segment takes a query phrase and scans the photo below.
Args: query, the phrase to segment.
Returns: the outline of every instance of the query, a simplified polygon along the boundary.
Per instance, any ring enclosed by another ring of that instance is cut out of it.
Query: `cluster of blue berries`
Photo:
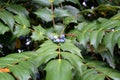
[[[54,35],[48,37],[54,42],[57,43],[61,43],[65,42],[65,35],[63,33],[62,35],[58,36],[60,35]]]
[[[65,35],[63,33],[62,35],[56,38],[55,35],[53,41],[53,42],[60,43],[66,42],[65,41]]]

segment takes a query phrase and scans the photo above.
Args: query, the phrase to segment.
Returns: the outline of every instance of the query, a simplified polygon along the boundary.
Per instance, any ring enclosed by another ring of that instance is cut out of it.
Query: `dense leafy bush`
[[[89,0],[85,2],[81,0],[82,1],[76,0],[31,0],[33,1],[25,0],[1,0],[0,3],[0,52],[2,57],[0,59],[0,79],[3,80],[120,80],[120,74],[119,70],[120,62],[119,56],[120,56],[119,50],[120,46],[120,17],[119,8],[120,10],[119,4],[112,0],[108,1],[104,0],[93,1]],[[97,3],[97,5],[89,5],[92,3]]]

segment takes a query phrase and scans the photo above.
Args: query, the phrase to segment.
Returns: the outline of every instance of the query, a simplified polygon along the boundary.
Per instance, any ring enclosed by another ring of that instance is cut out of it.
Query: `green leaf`
[[[83,10],[83,7],[79,1],[80,0],[74,0],[78,3],[75,3],[78,5],[80,10]]]
[[[91,80],[91,75],[96,75],[98,73],[93,69],[88,69],[84,71],[82,75],[82,80],[89,80],[89,77]]]
[[[0,34],[4,34],[5,32],[9,31],[9,30],[8,26],[6,26],[0,22]]]
[[[0,79],[3,80],[16,80],[8,73],[4,73],[0,72]]]
[[[113,28],[120,25],[120,21],[118,20],[110,20],[106,21],[100,25],[101,31],[103,29],[104,30]]]
[[[73,16],[77,16],[80,11],[79,10],[79,9],[71,5],[67,5],[63,7],[68,10]]]
[[[68,10],[59,8],[55,8],[55,9],[54,13],[56,18],[61,18],[71,16],[70,12]]]
[[[82,67],[83,65],[82,60],[79,56],[72,54],[71,54],[67,52],[61,52],[61,54],[63,58],[64,59],[69,61],[70,62],[73,67],[74,65],[74,68],[78,70],[81,75],[82,73]]]
[[[48,62],[48,61],[57,57],[59,55],[57,53],[59,52],[53,51],[49,52],[51,51],[47,52],[39,53],[38,58],[37,56],[34,60],[33,58],[33,63],[35,63],[35,66],[38,67],[43,64]]]
[[[102,74],[98,74],[100,75],[96,75],[96,76],[92,78],[95,78],[91,80],[104,80],[106,76],[107,75]],[[90,80],[90,79],[89,78],[89,80]]]
[[[120,78],[119,76],[120,74],[119,72],[113,69],[106,67],[107,65],[103,62],[96,61],[92,61],[88,60],[91,61],[86,64],[88,67],[94,68],[94,70],[98,72],[99,76],[102,76],[98,78],[103,78],[99,80],[105,80],[103,79],[106,75],[107,76],[113,79],[114,80],[119,80]],[[95,80],[98,80],[96,76]],[[94,80],[93,78],[92,80]],[[101,75],[102,74],[104,75]],[[92,75],[91,74],[91,76],[92,76]],[[90,79],[91,79],[91,78],[90,77]]]
[[[43,40],[45,37],[45,29],[43,28],[39,25],[40,26],[34,26],[34,31],[31,36],[32,39],[36,41],[37,40]]]
[[[56,57],[58,55],[56,51],[58,48],[57,44],[54,43],[50,40],[45,41],[41,46],[40,44],[40,48],[36,51],[37,55],[37,56],[33,61],[37,62],[36,63],[36,66],[40,66],[41,64],[45,63],[51,59]]]
[[[45,41],[42,45],[39,46],[42,47],[43,47],[55,45],[57,46],[58,45],[54,43],[50,40]]]
[[[37,53],[41,53],[46,52],[56,51],[58,48],[58,46],[54,44],[50,45],[52,44],[45,46],[46,47],[42,47],[38,49],[37,48]]]
[[[64,29],[65,28],[64,25],[60,24],[58,24],[54,26],[55,31],[57,34],[61,34],[61,33]]]
[[[89,37],[89,35],[90,33],[86,31],[82,32],[79,32],[79,36],[78,34],[77,39],[81,45],[82,44],[85,48],[89,40],[90,35]]]
[[[36,52],[39,53],[41,53],[48,52],[48,53],[53,51],[53,52],[57,50],[58,48],[58,46],[50,40],[45,41],[42,45],[41,45],[39,49],[38,48]]]
[[[10,4],[6,6],[6,9],[16,14],[21,14],[28,15],[28,11],[25,9],[26,8],[18,4]]]
[[[14,21],[13,15],[11,13],[4,10],[3,10],[1,11],[0,12],[0,18],[3,22],[9,26],[11,31],[13,31],[13,27],[15,22]]]
[[[53,15],[51,10],[47,8],[42,8],[44,9],[39,9],[35,12],[34,12],[37,16],[38,17],[47,22],[52,21],[52,18],[55,16]],[[46,2],[46,1],[45,0],[45,2]]]
[[[93,75],[88,76],[87,80],[105,80],[106,75],[102,74],[93,74],[95,75],[91,74]]]
[[[87,20],[85,18],[82,14],[78,14],[77,19],[79,22],[83,22]]]
[[[116,12],[116,10],[120,8],[119,6],[113,6],[109,4],[102,4],[96,8],[95,9],[95,10],[102,11],[107,11]],[[105,0],[105,2],[106,2],[106,1]]]
[[[39,4],[39,5],[46,6],[50,6],[50,1],[48,0],[31,0],[33,1]]]
[[[81,74],[76,70],[73,70],[73,78],[74,80],[78,80],[81,79],[81,75],[80,77]]]
[[[19,62],[20,60],[12,58],[13,57],[2,57],[4,58],[0,58],[0,67],[6,67],[12,65],[13,65]]]
[[[118,13],[112,17],[111,16],[111,20],[120,20],[120,13]]]
[[[28,51],[20,53],[22,54],[29,57],[29,58],[34,57],[38,56],[37,55],[36,51]]]
[[[18,37],[27,35],[28,33],[29,35],[30,29],[28,28],[24,25],[16,25],[15,28],[15,32],[14,30],[13,34]]]
[[[94,10],[92,9],[84,9],[86,10],[82,10],[80,13],[80,14],[84,14],[89,13],[94,14]]]
[[[28,19],[27,19],[25,15],[20,14],[16,16],[15,17],[15,21],[19,24],[23,26],[25,25],[26,27],[30,27],[30,23]]]
[[[82,44],[85,48],[89,40],[91,31],[92,31],[97,28],[97,26],[95,22],[91,22],[93,23],[89,23],[86,25],[87,24],[82,25],[84,26],[80,31],[79,36],[78,34],[77,38],[80,44]]]
[[[72,67],[69,62],[65,61],[67,60],[62,60],[60,59],[58,60],[53,60],[49,62],[45,68],[46,72],[47,70],[46,80],[72,80],[72,75],[71,71]]]
[[[81,30],[86,26],[89,24],[87,22],[83,22],[81,23],[80,23],[76,26],[75,27],[76,29]]]
[[[15,65],[13,66],[9,66],[10,72],[11,70],[13,74],[17,79],[22,80],[29,80],[30,77],[31,79],[31,75],[29,74],[32,74],[23,67],[19,65]]]
[[[109,20],[105,18],[100,18],[102,17],[99,18],[96,20],[102,23],[106,22],[107,21]]]
[[[92,31],[90,35],[90,44],[92,44],[96,50],[98,47],[98,46],[101,42],[105,33],[103,32],[105,31],[98,30],[94,30],[96,31]]]
[[[107,3],[108,5],[109,1],[99,0],[96,2],[100,5],[101,4],[106,4]]]
[[[104,43],[106,48],[108,48],[112,56],[113,56],[113,51],[114,47],[117,42],[119,37],[120,37],[119,31],[113,31],[115,32],[111,32],[105,35],[103,42]]]
[[[31,61],[31,59],[28,61],[22,61],[18,64],[23,67],[24,67],[25,71],[26,69],[32,77],[33,78],[35,78],[35,72],[37,71],[37,67],[33,64],[35,63]]]
[[[34,63],[33,63],[28,60],[29,61],[21,61],[19,64],[19,65],[24,67],[24,69],[25,67],[27,71],[28,70],[33,73],[36,71],[36,67],[34,65]]]
[[[75,4],[79,4],[79,0],[67,0],[65,1],[69,1]]]
[[[5,57],[10,58],[17,59],[18,61],[22,60],[26,60],[29,59],[29,56],[27,56],[21,53],[13,53],[15,54],[10,54]]]
[[[47,8],[43,8],[45,9],[40,9],[35,12],[34,12],[38,17],[47,22],[52,21],[52,20],[54,17],[59,18],[57,17],[61,18],[69,16],[71,16],[71,15],[68,11],[68,10],[57,8],[55,8],[54,13],[54,15],[51,10]]]
[[[110,68],[106,67],[98,67],[100,68],[96,68],[96,70],[101,72],[108,76],[114,80],[120,80],[120,72]]]
[[[104,62],[94,60],[88,59],[86,59],[86,63],[87,62],[85,65],[89,67],[89,66],[97,68],[98,67],[103,67],[108,65]]]
[[[65,52],[68,51],[72,53],[73,54],[75,54],[81,57],[82,58],[83,58],[81,54],[81,50],[74,45],[70,40],[66,40],[66,42],[62,44],[61,44],[60,48]]]
[[[50,4],[50,0],[32,0],[42,6],[50,6],[51,2]],[[53,0],[53,4],[55,5],[59,5],[61,3],[65,1],[63,0]]]
[[[77,23],[77,21],[75,17],[66,17],[64,20],[64,24],[67,25],[69,25],[71,23]]]
[[[89,32],[94,30],[98,27],[96,22],[86,23],[87,22],[83,23],[83,27],[84,26],[81,30],[83,32]]]
[[[53,4],[55,5],[59,5],[61,3],[65,1],[63,0],[53,0]]]
[[[102,56],[103,60],[107,59],[106,60],[112,68],[115,68],[115,62],[113,56],[110,56],[112,55],[108,52],[104,52],[100,54]]]

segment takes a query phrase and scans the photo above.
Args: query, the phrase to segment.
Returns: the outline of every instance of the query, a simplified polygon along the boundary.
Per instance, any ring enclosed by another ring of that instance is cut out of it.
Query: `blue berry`
[[[64,39],[60,39],[60,43],[61,41],[62,43],[66,41]]]
[[[54,39],[53,42],[59,43],[60,41],[60,39]]]
[[[50,36],[48,36],[53,42],[57,43],[61,43],[65,42],[65,35],[63,34],[60,36],[53,34],[47,34]]]
[[[59,37],[63,39],[64,37],[65,39],[65,35],[63,34]]]

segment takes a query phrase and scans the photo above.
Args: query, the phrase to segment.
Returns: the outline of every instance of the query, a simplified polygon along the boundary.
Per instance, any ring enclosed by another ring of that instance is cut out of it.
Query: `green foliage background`
[[[26,0],[1,0],[0,3],[0,51],[1,55],[0,60],[0,79],[3,80],[120,80],[120,74],[119,70],[120,62],[120,54],[119,50],[120,46],[120,11],[119,13],[120,7],[120,0],[86,0],[85,2],[81,0],[30,0],[32,1]],[[52,39],[60,39],[61,35],[65,35],[65,41],[61,42],[56,42]],[[5,71],[6,68],[9,71]],[[98,5],[93,5],[96,3]],[[24,40],[26,41],[21,41]]]

